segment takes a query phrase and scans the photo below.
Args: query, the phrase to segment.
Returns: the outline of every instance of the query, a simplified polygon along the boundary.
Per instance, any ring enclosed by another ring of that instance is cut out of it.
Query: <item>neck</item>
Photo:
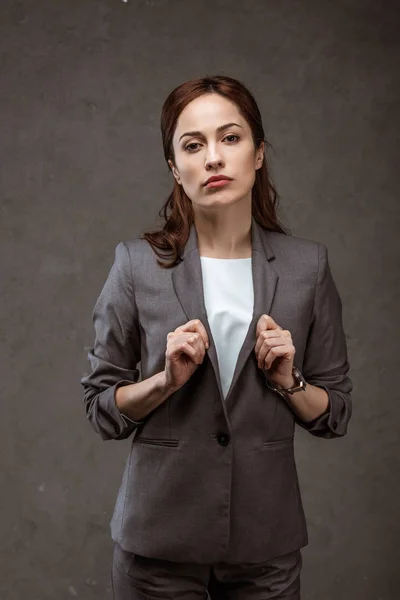
[[[197,234],[199,252],[200,256],[205,256],[217,258],[246,258],[251,257],[252,253],[251,237],[251,212],[244,215],[233,214],[229,215],[227,211],[221,211],[221,215],[215,215],[211,218],[207,215],[196,215],[194,220]]]

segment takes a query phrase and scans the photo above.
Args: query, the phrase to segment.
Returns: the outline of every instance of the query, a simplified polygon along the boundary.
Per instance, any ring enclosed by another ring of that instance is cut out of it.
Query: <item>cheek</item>
[[[197,168],[192,167],[187,167],[181,170],[181,177],[183,181],[183,183],[187,185],[187,186],[191,186],[195,184],[199,177]]]
[[[240,165],[240,184],[246,188],[250,187],[254,184],[255,178],[255,173],[254,160],[250,159]]]
[[[241,174],[243,178],[247,179],[251,179],[255,170],[255,160],[252,152],[246,152],[242,154],[240,158],[238,157],[237,165],[237,169]]]

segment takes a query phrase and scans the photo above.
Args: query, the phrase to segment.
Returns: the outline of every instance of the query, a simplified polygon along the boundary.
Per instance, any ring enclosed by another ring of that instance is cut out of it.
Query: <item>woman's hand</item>
[[[256,331],[256,339],[255,352],[257,359],[259,368],[263,369],[267,371],[266,375],[269,381],[277,387],[288,388],[294,385],[295,381],[292,372],[295,351],[290,332],[281,328],[270,316],[264,314],[260,318],[257,324]]]
[[[186,383],[203,361],[206,351],[209,347],[209,342],[207,333],[203,325],[200,320],[196,319],[188,322],[183,325],[178,327],[172,332],[168,333],[167,340],[165,373],[166,383],[169,388],[177,390]]]

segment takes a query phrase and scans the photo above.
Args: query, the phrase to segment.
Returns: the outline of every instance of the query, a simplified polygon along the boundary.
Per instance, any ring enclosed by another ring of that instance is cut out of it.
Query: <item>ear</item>
[[[169,165],[173,174],[178,184],[180,184],[180,179],[177,168],[173,165],[172,161],[169,158],[168,163]]]
[[[264,160],[264,141],[262,141],[259,148],[256,151],[256,170],[260,168],[261,168],[262,165]]]

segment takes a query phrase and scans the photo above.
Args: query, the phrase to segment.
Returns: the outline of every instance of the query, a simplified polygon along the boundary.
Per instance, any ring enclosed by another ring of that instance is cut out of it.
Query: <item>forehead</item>
[[[199,130],[205,133],[211,133],[220,125],[233,121],[245,128],[246,122],[240,113],[236,104],[218,94],[215,93],[203,95],[190,102],[183,110],[179,116],[174,136],[175,140],[186,131]]]

